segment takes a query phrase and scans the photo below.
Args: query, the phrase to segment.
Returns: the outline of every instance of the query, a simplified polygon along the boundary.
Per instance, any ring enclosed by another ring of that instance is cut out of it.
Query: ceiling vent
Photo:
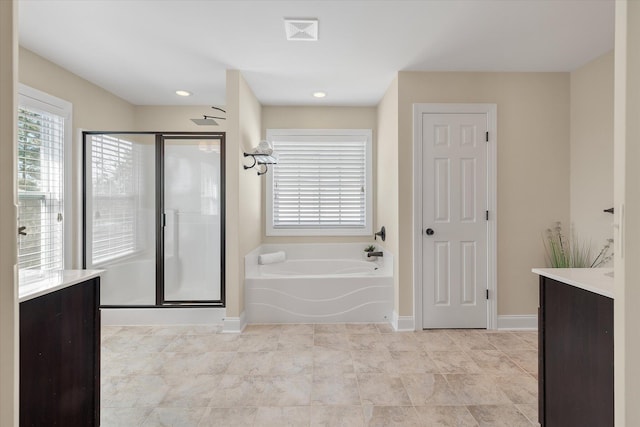
[[[285,18],[285,26],[286,38],[290,41],[318,41],[318,19],[289,19]]]

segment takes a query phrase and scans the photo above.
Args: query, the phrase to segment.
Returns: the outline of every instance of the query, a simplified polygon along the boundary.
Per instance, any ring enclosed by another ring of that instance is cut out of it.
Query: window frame
[[[140,248],[140,235],[138,211],[140,200],[139,176],[137,174],[133,180],[134,191],[130,193],[102,195],[106,200],[129,200],[132,205],[133,220],[130,222],[133,229],[132,234],[132,246],[125,250],[106,256],[95,258],[94,248],[96,228],[95,219],[85,217],[85,247],[88,265],[92,268],[103,268],[112,264],[134,257],[142,252]],[[112,147],[117,146],[117,151],[123,150],[121,143],[130,144],[131,171],[134,175],[140,172],[141,155],[135,142],[121,137],[136,135],[132,133],[114,133],[107,132],[103,133],[91,134],[91,141],[85,141],[85,166],[86,173],[92,174],[94,170],[94,140],[97,136],[101,138],[100,143],[103,147],[101,154],[105,152],[104,145],[108,144]],[[94,186],[88,185],[85,188],[85,197],[93,203],[102,196],[95,196]],[[113,155],[113,149],[109,148],[107,156]],[[114,239],[111,235],[107,240]],[[86,232],[90,229],[91,233]]]
[[[73,251],[72,242],[73,231],[72,188],[72,122],[73,110],[72,103],[21,83],[19,83],[17,88],[18,98],[17,107],[31,108],[62,117],[64,121],[63,154],[63,180],[62,184],[63,192],[62,196],[63,200],[63,229],[62,268],[67,269],[71,268]],[[16,188],[17,197],[19,197],[19,193]],[[15,109],[17,118],[17,108]],[[29,233],[28,228],[25,232]]]
[[[265,220],[266,224],[265,232],[267,236],[360,236],[371,235],[373,231],[373,143],[372,129],[267,129],[266,136],[267,140],[271,142],[279,138],[288,139],[299,137],[303,140],[312,138],[319,142],[336,142],[345,137],[352,139],[359,137],[365,138],[365,222],[364,227],[350,228],[328,228],[323,227],[315,228],[275,228],[273,222],[274,173],[267,173],[266,187]],[[278,154],[274,147],[274,156]],[[277,164],[272,167],[277,169]]]

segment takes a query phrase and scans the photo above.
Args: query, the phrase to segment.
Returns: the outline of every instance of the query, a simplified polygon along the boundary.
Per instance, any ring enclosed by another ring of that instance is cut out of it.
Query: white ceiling
[[[398,70],[478,71],[572,71],[613,48],[614,26],[614,0],[333,0],[306,1],[237,0],[233,1],[207,0],[19,0],[19,36],[21,45],[136,105],[225,105],[225,70],[239,69],[263,105],[377,105]],[[319,18],[319,42],[285,41],[285,18]],[[173,92],[178,89],[190,90],[194,96],[182,99]],[[327,91],[328,96],[320,101],[310,95],[319,90]]]

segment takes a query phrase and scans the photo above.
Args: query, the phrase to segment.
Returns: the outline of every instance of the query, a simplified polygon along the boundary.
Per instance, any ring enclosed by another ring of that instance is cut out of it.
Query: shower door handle
[[[166,213],[163,213],[162,216],[162,227],[166,227]]]

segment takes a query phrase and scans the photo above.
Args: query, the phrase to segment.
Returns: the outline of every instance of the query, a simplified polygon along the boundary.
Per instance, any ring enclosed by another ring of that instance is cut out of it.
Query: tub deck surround
[[[54,270],[52,271],[23,269],[19,271],[19,302],[27,301],[77,284],[99,276],[103,273],[104,270]]]
[[[325,323],[348,322],[391,322],[393,306],[393,256],[387,252],[375,261],[364,261],[364,243],[344,244],[299,244],[263,245],[245,256],[245,312],[248,323]],[[287,261],[265,265],[258,265],[259,255],[284,250]]]
[[[376,275],[382,267],[381,263],[347,259],[311,259],[307,260],[290,260],[273,264],[261,265],[258,268],[261,277],[302,276],[342,276]]]
[[[613,268],[533,268],[532,272],[539,275],[561,282],[607,297],[615,299],[613,272]]]
[[[260,272],[258,260],[259,255],[273,253],[281,251],[285,252],[286,261],[295,260],[355,260],[371,262],[376,262],[380,266],[387,268],[387,273],[393,275],[393,254],[383,250],[384,256],[379,258],[375,261],[367,260],[366,254],[363,249],[370,244],[363,241],[363,243],[353,243],[333,244],[329,243],[315,244],[266,244],[262,245],[250,252],[245,257],[245,277],[252,277],[260,276]]]

